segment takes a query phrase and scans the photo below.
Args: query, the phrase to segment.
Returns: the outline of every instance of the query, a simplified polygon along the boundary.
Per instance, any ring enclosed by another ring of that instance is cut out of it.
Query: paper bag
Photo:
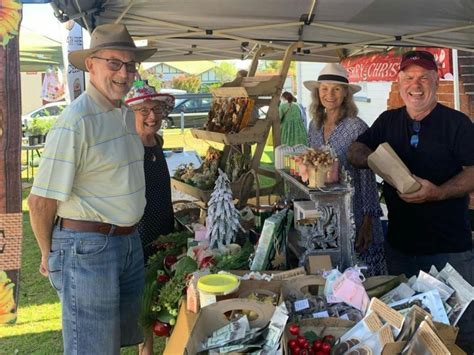
[[[398,156],[389,144],[386,142],[378,146],[378,147],[368,158],[368,165],[372,171],[381,177],[387,182],[394,187],[401,193],[410,193],[415,192],[421,188],[421,186],[414,178],[409,170],[403,162]]]

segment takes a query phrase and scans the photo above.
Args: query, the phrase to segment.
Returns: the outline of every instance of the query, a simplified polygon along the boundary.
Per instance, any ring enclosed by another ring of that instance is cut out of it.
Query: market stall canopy
[[[36,33],[24,27],[21,27],[20,32],[20,72],[46,72],[49,66],[63,66],[63,56],[61,43],[44,36]]]
[[[273,52],[267,53],[265,58],[272,59],[281,58],[285,49],[289,44],[299,40],[304,41],[304,47],[294,55],[294,60],[305,61],[336,61],[354,52],[403,46],[446,47],[474,51],[474,0],[398,0],[394,1],[382,0],[208,0],[191,1],[175,0],[53,0],[53,5],[60,20],[74,19],[89,30],[100,24],[118,22],[125,24],[135,39],[147,40],[149,45],[157,46],[158,52],[148,61],[163,61],[233,59],[246,58],[259,46],[273,47]]]

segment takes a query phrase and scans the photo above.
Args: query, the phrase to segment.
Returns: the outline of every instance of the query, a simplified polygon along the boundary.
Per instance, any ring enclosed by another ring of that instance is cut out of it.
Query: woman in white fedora
[[[341,64],[330,63],[323,68],[317,79],[304,82],[305,87],[312,92],[312,103],[310,107],[310,113],[312,120],[309,126],[308,137],[309,145],[313,148],[319,148],[324,145],[329,145],[336,152],[341,166],[348,171],[353,180],[354,190],[353,206],[356,229],[356,237],[355,248],[359,255],[359,262],[368,265],[367,276],[386,274],[386,268],[383,245],[383,232],[380,217],[382,213],[378,199],[378,194],[374,173],[368,169],[356,169],[347,162],[347,152],[350,145],[356,138],[368,128],[366,123],[357,117],[358,111],[353,99],[353,94],[361,90],[360,86],[349,83],[347,71]]]

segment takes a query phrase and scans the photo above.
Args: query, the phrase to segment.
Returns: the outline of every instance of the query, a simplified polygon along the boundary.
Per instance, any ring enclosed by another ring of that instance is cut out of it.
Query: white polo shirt
[[[58,216],[71,219],[103,222],[123,226],[135,225],[142,217],[145,205],[145,183],[143,162],[144,154],[143,145],[135,130],[134,117],[125,106],[116,108],[90,83],[86,92],[71,103],[64,111],[48,134],[39,170],[35,178],[31,193],[40,196],[58,200]]]

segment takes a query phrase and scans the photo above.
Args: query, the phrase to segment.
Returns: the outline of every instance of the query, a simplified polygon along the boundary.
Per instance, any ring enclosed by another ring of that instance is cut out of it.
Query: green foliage
[[[141,64],[138,70],[139,73],[141,78],[147,81],[150,86],[153,86],[158,92],[160,89],[162,84],[162,80],[160,80],[156,75],[145,70],[144,70],[142,65]]]
[[[216,77],[220,82],[221,84],[225,82],[228,82],[234,80],[237,72],[237,68],[231,63],[224,61],[214,68],[214,72],[216,73]]]
[[[221,270],[232,270],[249,269],[249,261],[250,255],[254,252],[254,248],[252,244],[247,240],[239,252],[235,254],[216,257],[217,262],[213,268],[212,272],[217,272]]]
[[[27,128],[25,132],[30,135],[32,136],[37,135],[44,135],[48,133],[48,132],[53,126],[56,121],[56,117],[49,117],[51,118],[46,117],[42,116],[44,117],[36,117],[32,119],[29,123]]]
[[[177,232],[161,236],[153,243],[158,249],[157,253],[152,256],[148,259],[147,267],[145,273],[145,283],[140,314],[140,323],[144,330],[146,335],[149,335],[154,322],[160,317],[171,315],[174,319],[176,314],[171,314],[170,311],[176,311],[186,283],[185,274],[195,271],[197,269],[197,265],[195,261],[189,257],[185,257],[179,260],[175,265],[175,270],[174,274],[168,282],[157,283],[157,276],[165,274],[164,265],[164,258],[168,255],[173,255],[178,256],[184,251],[187,245],[187,239],[193,236],[188,232]]]
[[[201,85],[201,80],[199,76],[191,75],[188,76],[184,75],[179,75],[181,76],[177,76],[173,77],[172,82],[172,88],[177,89],[184,90],[189,93],[198,93]]]
[[[203,84],[200,89],[201,93],[210,93],[212,88],[217,88],[221,86],[222,84],[219,82],[220,83]]]

